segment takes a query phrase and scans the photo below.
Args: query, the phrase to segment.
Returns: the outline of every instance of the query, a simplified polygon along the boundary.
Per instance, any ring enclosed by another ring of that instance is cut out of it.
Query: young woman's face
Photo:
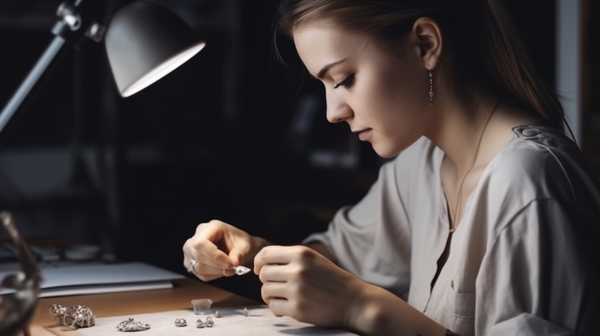
[[[419,51],[408,42],[396,48],[403,48],[401,57],[398,50],[385,51],[375,45],[371,37],[341,30],[325,21],[318,21],[305,24],[297,28],[293,34],[295,45],[300,57],[310,73],[321,80],[325,86],[327,106],[327,119],[333,123],[344,121],[348,123],[352,132],[364,141],[369,141],[378,155],[385,158],[393,156],[409,146],[424,134],[430,117],[428,72],[419,61]]]

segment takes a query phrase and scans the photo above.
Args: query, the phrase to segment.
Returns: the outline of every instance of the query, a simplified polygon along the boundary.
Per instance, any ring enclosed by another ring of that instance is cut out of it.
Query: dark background
[[[205,49],[190,61],[152,86],[129,98],[119,97],[108,67],[103,45],[88,41],[80,51],[72,50],[56,67],[40,91],[0,135],[0,208],[13,210],[20,230],[27,239],[59,238],[70,244],[93,244],[102,246],[107,259],[143,261],[183,274],[181,246],[200,223],[219,218],[279,244],[297,243],[311,232],[323,230],[338,207],[358,201],[374,180],[381,161],[369,147],[351,138],[346,125],[331,125],[326,122],[321,84],[304,76],[289,41],[282,40],[278,47],[291,65],[287,68],[273,57],[273,28],[276,0],[245,1],[237,0],[164,0],[164,4],[182,16],[208,43]],[[60,0],[0,0],[0,106],[6,103],[53,37],[50,32]],[[505,0],[534,63],[550,85],[554,86],[554,0]],[[234,279],[217,280],[215,284],[253,298],[259,298],[259,284],[254,274]],[[54,186],[42,191],[28,190],[21,184],[38,180],[55,182]],[[129,2],[114,0],[99,3],[100,12],[106,14]],[[298,117],[308,118],[310,129],[301,129]],[[39,158],[35,161],[13,161],[27,155]],[[319,153],[330,161],[311,159]],[[20,174],[9,173],[11,168]]]

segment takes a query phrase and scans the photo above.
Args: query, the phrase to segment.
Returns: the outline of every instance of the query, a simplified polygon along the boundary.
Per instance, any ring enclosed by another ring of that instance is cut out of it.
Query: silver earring
[[[434,100],[433,83],[433,73],[430,69],[428,74],[429,78],[429,82],[430,86],[429,90],[430,104],[431,105],[433,105]]]
[[[143,331],[147,330],[151,328],[149,324],[135,321],[134,318],[130,317],[129,319],[122,322],[117,325],[117,329],[120,331],[124,332],[128,332]]]

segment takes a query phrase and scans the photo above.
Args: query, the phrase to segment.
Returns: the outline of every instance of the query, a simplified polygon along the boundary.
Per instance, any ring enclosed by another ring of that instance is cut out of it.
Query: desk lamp
[[[34,88],[39,84],[41,78],[63,55],[68,43],[79,50],[88,38],[98,42],[104,39],[109,62],[121,97],[127,97],[132,95],[153,83],[191,58],[205,46],[205,42],[196,38],[193,29],[174,13],[161,5],[147,1],[133,2],[116,12],[107,28],[99,23],[89,4],[95,1],[76,0],[75,3],[65,2],[60,5],[56,13],[59,19],[52,29],[54,38],[36,64],[0,114],[0,133]]]
[[[51,30],[55,36],[43,54],[0,114],[0,134],[12,116],[23,106],[25,98],[31,98],[32,91],[40,86],[40,79],[49,73],[50,68],[57,63],[66,50],[68,44],[79,49],[88,38],[100,43],[104,39],[109,62],[119,92],[122,97],[128,97],[150,85],[194,56],[205,46],[205,42],[196,38],[192,29],[178,16],[166,8],[153,2],[141,1],[134,2],[118,10],[113,16],[108,28],[100,24],[96,17],[90,0],[76,0],[72,2],[63,2],[56,11],[59,19]],[[0,297],[0,335],[14,336],[20,331],[29,336],[28,325],[36,306],[40,283],[39,269],[26,246],[20,239],[9,212],[0,212],[0,220],[11,234],[18,248],[23,272],[1,279],[0,287],[12,288],[16,293]]]

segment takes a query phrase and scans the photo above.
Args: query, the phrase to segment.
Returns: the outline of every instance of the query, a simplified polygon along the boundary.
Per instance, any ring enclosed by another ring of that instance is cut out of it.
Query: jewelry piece
[[[195,274],[195,265],[197,262],[196,260],[192,259],[190,261],[190,265],[188,267],[187,271],[188,273],[192,273]]]
[[[183,318],[179,318],[175,319],[175,325],[178,327],[183,327],[187,326],[187,321]]]
[[[199,328],[204,328],[205,326],[205,324],[203,323],[201,319],[198,319],[196,322],[196,327]]]
[[[214,323],[214,322],[210,316],[206,318],[206,320],[205,325],[210,328],[211,327],[213,327]]]
[[[50,315],[53,320],[60,325],[67,326],[72,328],[81,327],[92,327],[95,323],[95,317],[91,309],[81,305],[78,305],[67,308],[57,304],[53,304],[49,310]]]
[[[434,100],[433,83],[433,73],[430,69],[428,74],[429,78],[429,83],[430,87],[429,89],[430,105],[433,105]]]
[[[248,316],[248,312],[247,308],[244,308],[244,316],[247,317]]]
[[[131,316],[129,319],[119,323],[116,328],[120,331],[124,332],[128,332],[143,331],[150,329],[151,327],[148,323],[136,322]]]
[[[218,318],[222,317],[222,316],[219,311],[216,311],[215,313],[215,317]]]
[[[95,317],[91,309],[81,305],[77,305],[70,308],[70,314],[74,324],[80,327],[92,327],[95,323]]]
[[[60,325],[67,325],[66,321],[67,313],[67,308],[57,304],[53,304],[49,309],[49,313],[51,317],[54,321]]]
[[[483,128],[479,136],[476,146],[474,155],[471,163],[467,171],[463,176],[458,190],[454,212],[452,215],[452,221],[450,231],[452,234],[456,229],[460,221],[459,210],[461,202],[463,185],[466,178],[473,168],[475,164],[478,155],[479,149],[483,136],[488,124],[501,102],[501,99],[495,106],[489,116],[485,123]]]
[[[222,268],[225,270],[230,269],[234,270],[237,275],[244,275],[250,272],[251,270],[250,268],[243,266],[240,265],[235,267],[231,266],[230,267]]]

